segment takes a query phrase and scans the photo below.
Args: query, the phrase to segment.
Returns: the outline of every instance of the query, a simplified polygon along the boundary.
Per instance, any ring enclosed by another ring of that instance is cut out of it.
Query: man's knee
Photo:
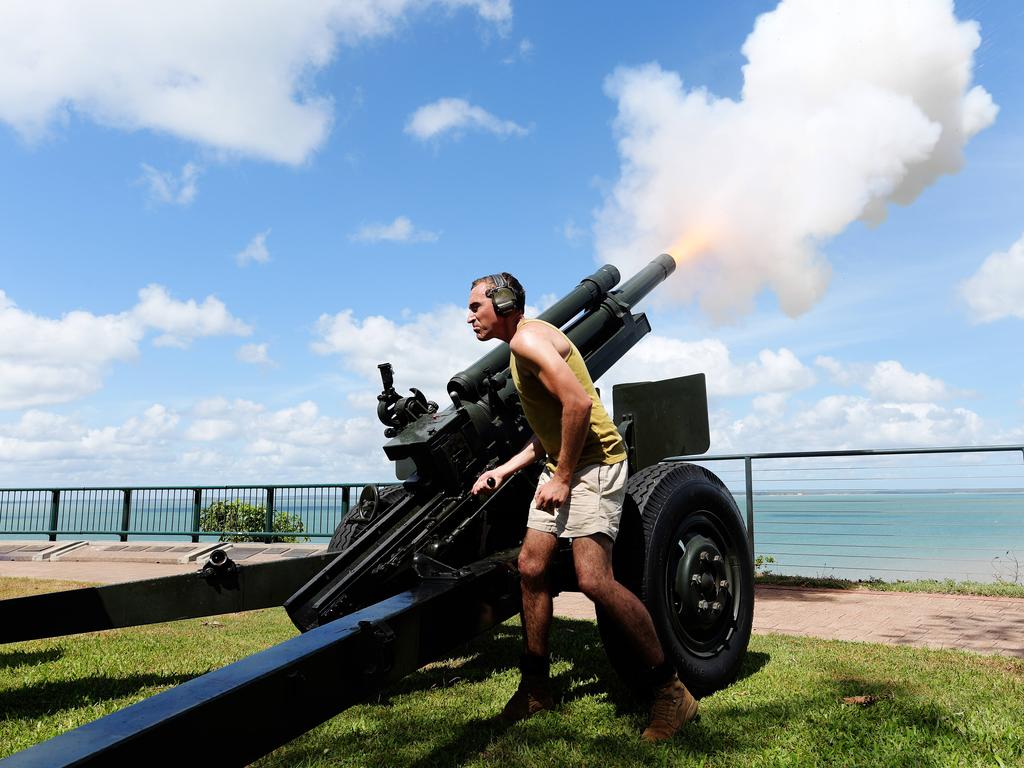
[[[530,587],[539,588],[544,584],[549,562],[542,552],[538,552],[524,548],[520,552],[518,560],[518,567],[522,581]]]
[[[574,541],[573,548],[576,574],[579,590],[590,599],[598,603],[602,602],[614,586],[614,579],[611,563],[611,541],[605,534],[598,534]]]
[[[600,603],[604,601],[613,580],[612,576],[601,570],[597,570],[586,568],[577,568],[577,581],[579,589],[585,596],[596,603]]]

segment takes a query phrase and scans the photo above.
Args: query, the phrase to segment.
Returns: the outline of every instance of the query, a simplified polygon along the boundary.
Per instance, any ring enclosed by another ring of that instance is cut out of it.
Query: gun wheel
[[[676,463],[651,466],[635,474],[629,481],[619,534],[613,551],[616,578],[645,602],[667,655],[673,661],[683,682],[697,696],[705,696],[730,684],[738,674],[749,641],[753,611],[753,564],[745,527],[733,497],[714,474],[696,465]],[[611,663],[627,683],[633,686],[645,678],[637,655],[615,622],[598,610],[599,629]]]
[[[329,552],[341,552],[349,548],[354,541],[364,533],[370,523],[380,514],[392,506],[408,492],[401,484],[384,486],[368,485],[363,487],[358,502],[338,524],[327,548]]]

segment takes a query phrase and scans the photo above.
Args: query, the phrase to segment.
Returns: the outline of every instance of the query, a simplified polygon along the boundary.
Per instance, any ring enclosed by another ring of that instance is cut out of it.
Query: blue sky
[[[31,2],[9,7],[0,40],[0,483],[6,486],[127,483],[335,481],[388,478],[375,416],[376,362],[392,361],[400,388],[419,386],[443,403],[446,377],[482,351],[461,320],[470,279],[503,268],[521,277],[536,308],[609,259],[627,273],[713,221],[709,243],[648,307],[655,333],[601,383],[708,372],[714,452],[1024,442],[1024,391],[1019,339],[1024,312],[1024,99],[1019,82],[1024,13],[1016,2],[786,2],[558,4],[487,0],[365,0],[305,6],[235,3],[158,3],[88,12],[69,2],[47,17]],[[872,204],[888,210],[884,221],[869,225]]]

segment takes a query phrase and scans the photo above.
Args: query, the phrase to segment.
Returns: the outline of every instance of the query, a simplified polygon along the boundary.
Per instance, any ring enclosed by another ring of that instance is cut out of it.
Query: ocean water
[[[755,553],[776,560],[763,566],[773,573],[858,579],[878,578],[888,581],[924,578],[1024,582],[1024,491],[952,491],[852,492],[846,493],[792,492],[754,495]],[[739,509],[746,517],[746,497],[736,496]]]
[[[976,491],[957,491],[785,492],[754,494],[755,553],[775,560],[762,566],[777,574],[887,580],[927,578],[1024,583],[1024,490]],[[144,532],[130,537],[137,540],[187,540],[192,524],[192,491],[147,496],[133,500],[131,529]],[[59,522],[60,538],[116,539],[122,512],[120,492],[104,497],[70,496],[63,501]],[[37,532],[48,527],[50,495],[0,490],[0,539],[46,538]],[[314,495],[298,492],[280,495],[274,507],[300,517],[312,541],[326,541],[343,515],[340,493]],[[737,505],[746,520],[746,497],[737,493]],[[251,503],[263,503],[263,498],[243,499]],[[351,499],[358,499],[358,489],[352,489]],[[88,534],[71,533],[80,530],[94,531]]]

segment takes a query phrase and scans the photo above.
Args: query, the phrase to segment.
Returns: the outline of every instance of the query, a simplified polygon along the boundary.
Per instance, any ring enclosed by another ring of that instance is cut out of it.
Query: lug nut
[[[716,601],[711,604],[711,610],[714,612],[718,612],[722,610],[722,603]]]
[[[722,589],[728,589],[729,585],[728,581],[724,579],[720,580],[718,586]]]
[[[722,557],[717,554],[713,557],[713,561],[717,563],[722,561]]]
[[[697,585],[701,584],[701,576],[698,574],[693,574],[691,577],[691,583]]]
[[[709,559],[709,555],[707,551],[701,551],[699,557],[700,560],[705,561]]]
[[[706,611],[709,607],[708,601],[704,600],[700,600],[697,606],[699,611]]]

